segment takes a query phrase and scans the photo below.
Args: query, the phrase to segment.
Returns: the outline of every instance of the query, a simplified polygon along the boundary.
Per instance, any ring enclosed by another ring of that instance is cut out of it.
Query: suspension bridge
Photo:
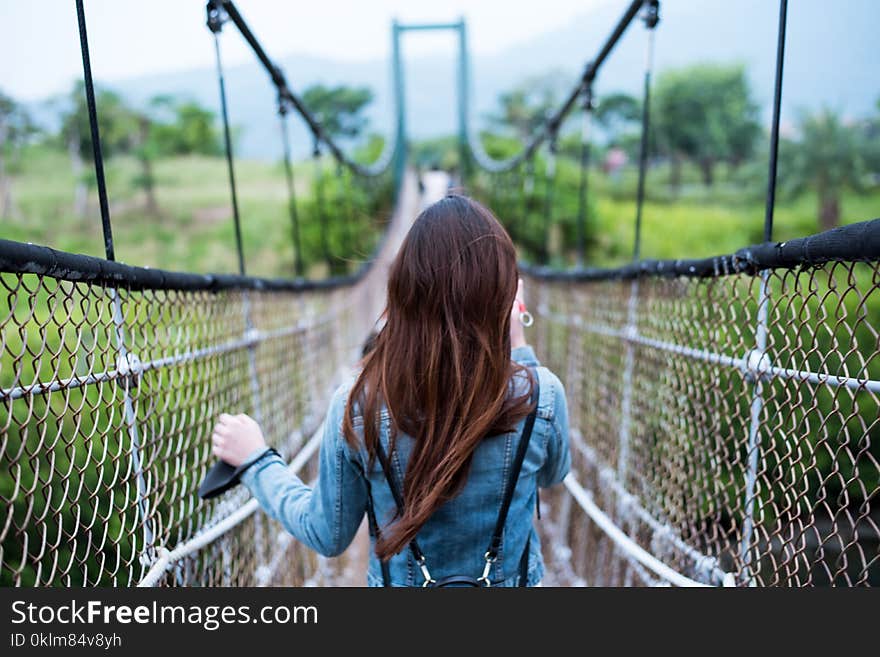
[[[369,166],[348,157],[290,86],[232,1],[210,0],[207,24],[214,40],[239,271],[236,275],[209,275],[140,268],[115,261],[83,2],[76,0],[105,249],[103,259],[0,239],[0,280],[8,305],[0,319],[0,424],[0,583],[18,586],[352,585],[365,582],[366,527],[343,557],[328,560],[311,553],[264,515],[241,487],[215,500],[199,500],[196,489],[212,462],[207,437],[218,413],[234,407],[258,419],[268,440],[306,481],[314,477],[324,409],[335,386],[356,364],[360,349],[382,308],[388,263],[419,209],[455,184],[484,199],[511,226],[523,212],[521,189],[534,184],[536,155],[543,153],[545,243],[553,222],[556,143],[563,120],[579,111],[583,117],[576,250],[584,262],[594,82],[623,34],[641,24],[647,48],[633,262],[621,268],[554,270],[541,263],[521,266],[536,323],[528,340],[567,386],[573,467],[563,485],[542,498],[541,530],[550,586],[866,586],[880,584],[880,434],[880,219],[780,243],[772,241],[787,2],[781,0],[763,243],[706,259],[655,261],[641,259],[641,225],[647,168],[653,40],[661,20],[657,0],[631,1],[560,106],[549,115],[517,154],[503,161],[490,158],[471,126],[466,24],[392,25],[395,125],[383,153]],[[278,95],[297,278],[268,280],[246,274],[230,126],[220,47],[223,31],[235,32],[251,46]],[[356,272],[319,280],[303,279],[300,231],[286,123],[293,116],[305,121],[316,153],[328,153],[349,185],[364,192],[343,209],[317,198],[323,226],[351,211],[391,217],[374,255]],[[431,29],[453,30],[459,38],[458,103],[460,166],[455,182],[441,172],[426,173],[422,190],[408,168],[401,35]],[[392,189],[393,211],[382,203]]]

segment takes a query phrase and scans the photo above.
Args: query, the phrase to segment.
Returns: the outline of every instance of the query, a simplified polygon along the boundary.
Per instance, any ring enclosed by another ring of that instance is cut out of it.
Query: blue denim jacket
[[[394,517],[396,506],[378,461],[367,473],[368,456],[364,447],[355,450],[346,441],[340,428],[351,381],[337,389],[328,411],[320,453],[319,476],[314,489],[303,483],[276,454],[265,455],[244,472],[242,480],[270,516],[280,521],[297,539],[325,556],[337,556],[349,546],[364,518],[370,488],[379,525],[384,527]],[[512,358],[523,365],[536,366],[540,382],[538,413],[505,526],[501,548],[489,577],[495,586],[518,586],[520,559],[530,536],[527,585],[532,586],[541,581],[544,571],[540,541],[533,524],[537,489],[559,483],[569,471],[568,419],[564,389],[557,376],[539,364],[530,346],[513,349]],[[460,494],[439,508],[422,528],[417,537],[433,579],[453,575],[480,576],[485,563],[483,555],[489,543],[500,506],[504,488],[525,420],[513,432],[484,439],[475,451],[467,481]],[[408,548],[389,561],[392,585],[399,586],[419,586],[425,581]],[[413,439],[401,434],[391,460],[398,482],[402,482]],[[366,582],[372,586],[382,586],[381,566],[372,548]],[[387,450],[390,422],[387,411],[382,412],[381,438]],[[355,428],[362,426],[362,420],[356,417]]]

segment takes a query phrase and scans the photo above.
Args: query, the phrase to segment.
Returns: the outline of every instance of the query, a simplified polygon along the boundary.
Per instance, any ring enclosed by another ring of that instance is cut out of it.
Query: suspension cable
[[[520,202],[521,214],[517,222],[519,227],[520,239],[528,241],[528,216],[531,209],[534,189],[535,161],[533,156],[527,159],[521,168],[523,169],[520,190]]]
[[[295,184],[291,155],[290,142],[288,133],[287,116],[288,111],[285,99],[279,93],[278,102],[278,109],[285,173],[288,192],[288,207],[290,216],[294,251],[294,269],[296,276],[301,277],[304,273],[298,212],[296,199]]]
[[[322,254],[328,266],[328,275],[332,274],[332,260],[330,253],[327,230],[327,220],[324,205],[324,191],[323,168],[321,160],[321,156],[320,141],[315,137],[313,144],[313,150],[315,197],[315,201],[316,213],[318,218],[320,231],[320,238]]]
[[[84,81],[94,162],[101,216],[106,259],[110,261],[115,261],[115,255],[104,168],[103,157],[100,140],[95,94],[92,75],[83,0],[76,0],[76,6],[84,77]]]
[[[649,142],[650,120],[650,90],[653,65],[653,58],[655,31],[656,26],[659,22],[659,0],[646,0],[645,11],[643,18],[647,31],[646,60],[645,64],[641,134],[637,191],[635,231],[633,253],[633,260],[638,260],[641,255],[641,232]]]
[[[756,377],[752,387],[748,441],[748,457],[743,501],[744,514],[739,552],[743,566],[740,575],[744,583],[750,583],[753,577],[752,562],[752,542],[756,524],[755,515],[759,463],[762,441],[762,415],[765,403],[765,384],[761,377]],[[787,0],[780,0],[780,8],[777,41],[777,54],[774,89],[773,121],[771,131],[771,138],[764,232],[764,242],[770,241],[772,234],[777,164],[779,113],[780,112],[787,8]],[[766,353],[768,345],[770,294],[770,270],[760,271],[760,283],[758,291],[755,333],[755,353],[762,355]]]
[[[499,173],[501,177],[501,204],[499,212],[504,219],[503,223],[508,226],[512,225],[510,221],[514,205],[513,198],[514,191],[516,188],[516,176],[518,169]]]
[[[106,260],[115,262],[115,254],[98,121],[83,0],[77,0],[76,5],[84,78],[84,82],[102,223]],[[153,548],[155,537],[155,529],[151,517],[141,449],[141,436],[128,382],[123,387],[123,415],[128,434],[131,462],[137,493],[137,504],[140,521],[143,528],[143,545],[141,559],[147,558],[147,552]],[[112,315],[117,353],[117,368],[130,366],[132,355],[126,346],[121,296],[116,287],[111,287]]]
[[[594,107],[592,81],[584,85],[583,94],[583,108],[581,138],[580,165],[578,195],[578,212],[576,226],[576,235],[577,267],[583,267],[585,256],[587,213],[588,173],[590,163],[591,147],[591,133],[592,114]]]
[[[777,172],[777,161],[779,141],[779,129],[783,75],[787,14],[787,0],[780,0],[774,91],[773,109],[770,140],[768,183],[766,198],[764,233],[764,241],[768,242],[772,240]]]
[[[220,50],[219,37],[225,16],[215,3],[209,2],[207,6],[207,25],[213,34],[217,74],[220,94],[221,110],[224,132],[224,140],[230,188],[236,243],[240,274],[244,276],[246,272],[235,177],[231,136],[229,121],[224,77]]]
[[[544,215],[543,234],[541,253],[542,264],[547,264],[549,260],[549,234],[552,227],[553,206],[556,176],[557,154],[557,136],[555,131],[548,143],[548,150],[545,171],[545,187],[543,215]]]
[[[341,163],[337,162],[336,177],[337,181],[335,203],[339,209],[339,214],[342,218],[340,235],[341,241],[341,253],[350,255],[353,253],[354,241],[352,236],[354,221],[354,205],[352,196],[353,189],[349,181],[346,180],[346,171],[344,167]],[[345,261],[345,266],[348,267],[349,263]]]
[[[502,190],[500,189],[502,182],[503,171],[500,173],[495,175],[490,185],[488,202],[490,210],[498,208],[500,195]]]
[[[595,58],[586,65],[583,74],[558,109],[547,118],[534,132],[532,137],[528,140],[519,153],[502,160],[493,159],[485,150],[478,135],[474,131],[472,121],[468,123],[467,141],[472,155],[478,166],[492,173],[512,169],[533,156],[541,145],[552,137],[575,106],[584,86],[594,80],[600,68],[641,8],[645,5],[653,3],[653,0],[631,0],[630,4]]]
[[[397,149],[402,146],[398,142],[396,133],[390,140],[385,140],[382,153],[372,164],[364,165],[356,162],[344,154],[331,136],[305,105],[300,97],[291,90],[280,67],[273,63],[231,0],[208,0],[209,14],[212,10],[221,14],[235,25],[269,75],[277,90],[305,121],[315,139],[325,144],[334,159],[358,175],[368,177],[376,177],[385,174],[393,161]]]

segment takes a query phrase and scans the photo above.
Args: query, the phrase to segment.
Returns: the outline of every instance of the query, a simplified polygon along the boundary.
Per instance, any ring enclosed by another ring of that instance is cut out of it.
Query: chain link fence
[[[712,261],[642,264],[616,271],[557,277],[534,271],[527,283],[535,313],[539,357],[565,380],[570,405],[573,475],[591,498],[634,542],[677,571],[706,584],[720,584],[727,572],[742,586],[880,585],[880,275],[877,220],[778,247],[770,245]],[[553,496],[548,531],[560,582],[596,585],[654,585],[662,582],[600,531],[564,491]]]
[[[209,433],[220,412],[246,412],[259,420],[270,443],[289,459],[317,428],[341,370],[355,362],[358,346],[369,327],[363,318],[376,317],[376,295],[369,290],[370,275],[311,290],[311,286],[181,275],[152,288],[137,281],[147,275],[152,286],[162,274],[82,257],[70,267],[71,255],[5,242],[3,269],[20,271],[0,274],[0,290],[6,301],[0,321],[0,426],[0,585],[44,586],[135,585],[156,559],[159,547],[173,547],[205,530],[242,505],[249,495],[242,488],[217,500],[201,501],[195,491],[212,462]],[[254,514],[208,548],[173,565],[160,583],[171,585],[212,585],[295,584],[327,580],[326,564],[284,537],[281,527],[261,514]],[[120,285],[109,285],[114,275],[129,279]]]
[[[542,360],[563,378],[569,396],[573,469],[569,490],[578,488],[640,548],[687,578],[715,586],[732,577],[738,585],[875,585],[880,583],[880,517],[876,500],[880,486],[880,336],[880,222],[872,221],[834,234],[840,253],[831,252],[828,235],[794,241],[768,259],[758,251],[702,262],[648,263],[610,272],[529,273],[528,288],[536,322],[534,341]],[[0,362],[0,502],[0,577],[3,585],[131,585],[139,582],[163,552],[203,534],[241,508],[249,497],[243,488],[207,503],[196,496],[197,485],[213,461],[207,436],[219,412],[247,412],[259,419],[271,444],[290,460],[318,428],[329,394],[356,353],[381,303],[381,266],[362,276],[320,286],[234,277],[173,275],[6,242],[0,246],[0,288],[5,299]],[[341,572],[363,569],[364,553],[333,564],[307,551],[264,515],[255,513],[204,547],[175,560],[156,583],[175,585],[332,584]],[[547,498],[544,527],[555,584],[655,585],[667,582],[581,510],[583,500],[561,489]],[[312,461],[300,473],[307,481],[315,476]]]

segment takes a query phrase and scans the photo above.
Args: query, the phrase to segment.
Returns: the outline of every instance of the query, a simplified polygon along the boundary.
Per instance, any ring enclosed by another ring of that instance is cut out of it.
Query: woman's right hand
[[[514,349],[527,345],[523,326],[520,320],[521,304],[524,304],[523,280],[519,278],[516,296],[511,311],[510,326],[511,348]]]

